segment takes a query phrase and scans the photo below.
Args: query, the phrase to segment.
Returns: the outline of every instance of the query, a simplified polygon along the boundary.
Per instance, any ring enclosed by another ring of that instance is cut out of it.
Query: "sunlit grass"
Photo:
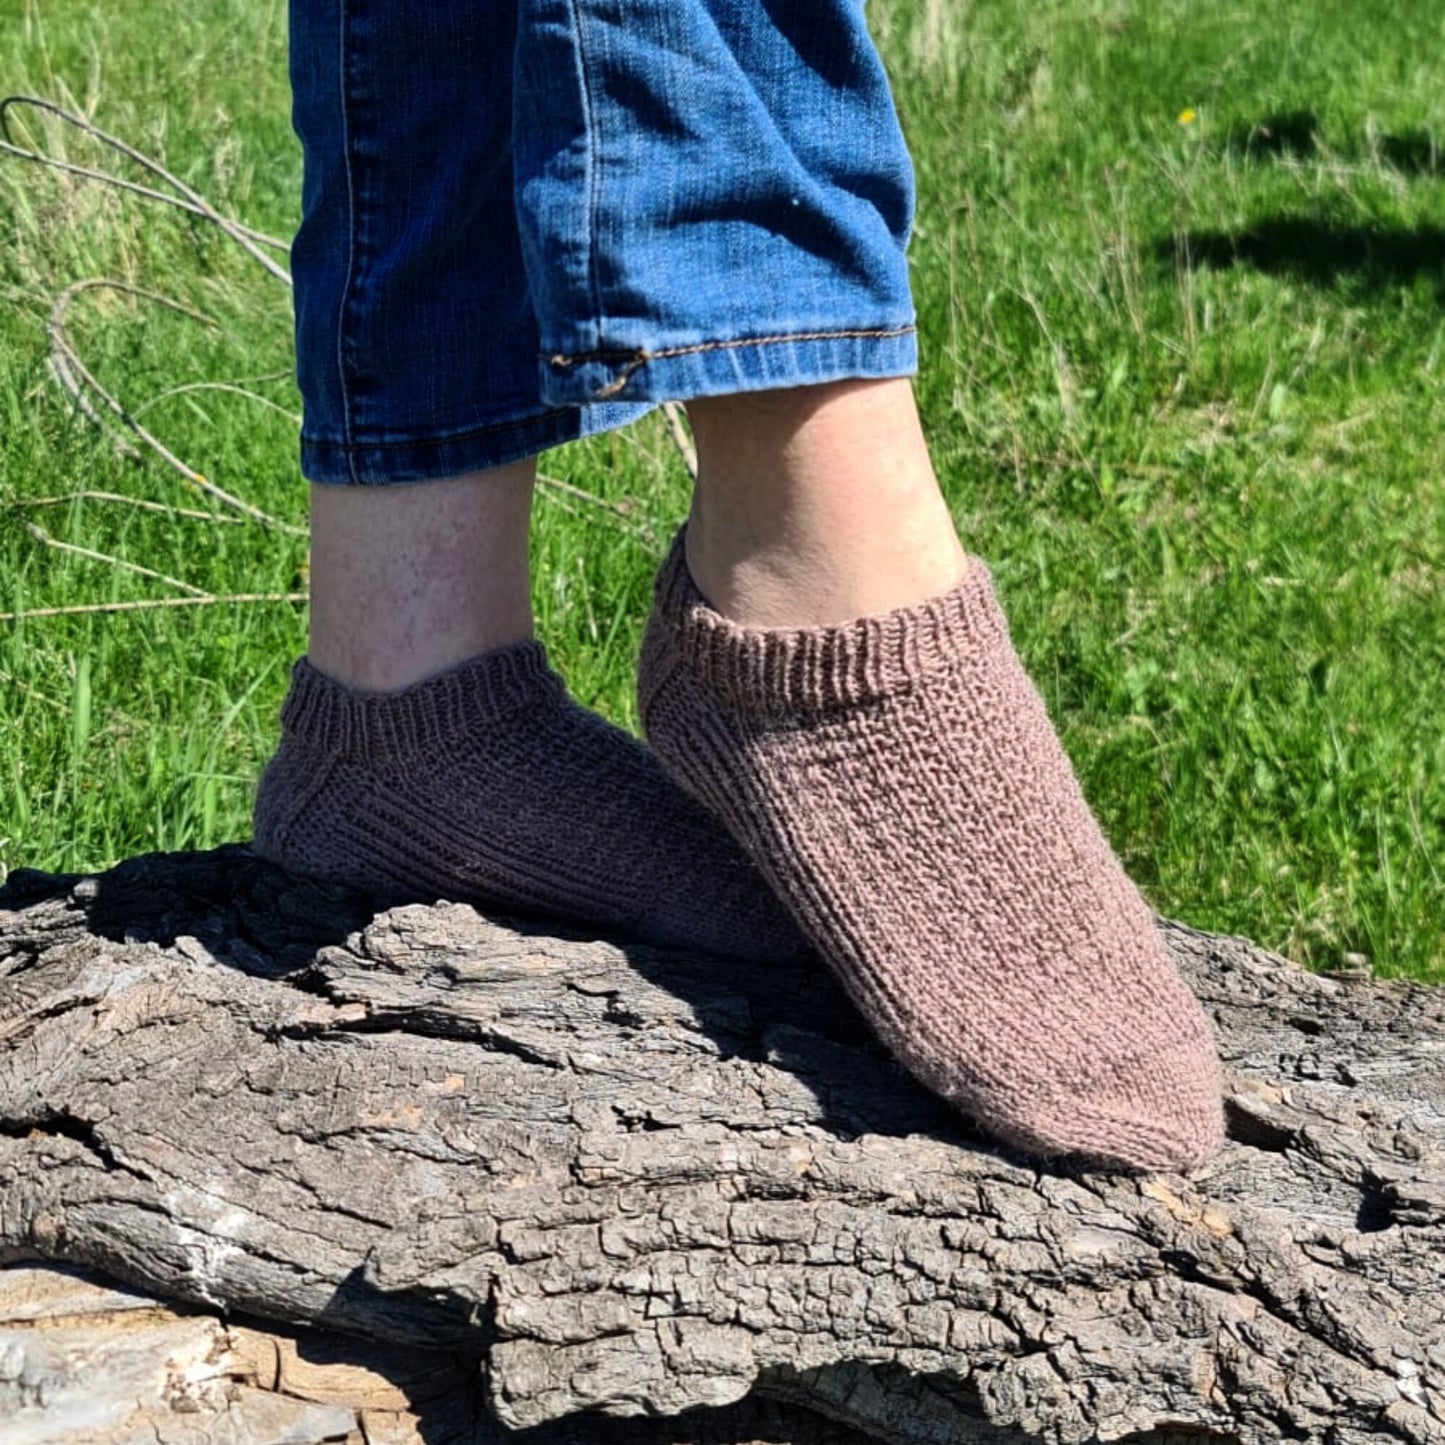
[[[1357,4],[1303,0],[1222,9],[1167,0],[1058,0],[1033,6],[875,0],[870,10],[891,65],[920,180],[914,268],[926,360],[918,389],[942,478],[965,538],[993,567],[1019,643],[1114,843],[1159,909],[1201,927],[1239,932],[1321,967],[1363,953],[1378,970],[1445,979],[1445,739],[1438,696],[1445,660],[1442,350],[1445,346],[1445,96],[1437,82],[1445,13],[1412,0],[1385,0],[1364,24]],[[70,333],[101,379],[190,465],[285,524],[304,520],[304,489],[296,478],[288,296],[207,224],[15,162],[0,161],[0,612],[176,594],[157,580],[41,544],[32,532],[138,564],[210,593],[288,593],[304,587],[304,542],[283,532],[87,499],[40,508],[21,501],[99,491],[203,513],[215,505],[153,459],[127,459],[64,399],[47,373],[45,326],[54,295],[82,276],[108,276],[172,295],[215,321],[207,327],[127,295],[93,292],[74,304]],[[251,784],[269,748],[289,662],[305,645],[301,607],[259,603],[0,624],[0,863],[91,868],[143,849],[206,846],[245,834]],[[77,107],[168,165],[226,212],[282,236],[293,226],[300,164],[287,121],[283,6],[218,3],[113,8],[0,0],[0,91],[28,90]],[[533,548],[539,629],[580,699],[631,726],[631,666],[656,559],[687,504],[687,477],[658,422],[552,455],[543,468],[612,507],[543,487]],[[88,165],[100,158],[92,144],[32,120],[32,137]]]

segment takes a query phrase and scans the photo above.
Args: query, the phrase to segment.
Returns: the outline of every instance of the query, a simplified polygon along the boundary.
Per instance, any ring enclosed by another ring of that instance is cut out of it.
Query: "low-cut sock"
[[[1211,1027],[1155,933],[1150,912],[1117,861],[1088,808],[1039,698],[1014,651],[985,566],[971,558],[965,577],[950,592],[896,612],[817,629],[754,629],[736,624],[707,605],[687,572],[681,535],[660,571],[638,679],[643,728],[663,766],[727,825],[903,1065],[994,1134],[1032,1153],[1133,1168],[1192,1167],[1210,1157],[1222,1140],[1221,1079]]]
[[[795,926],[718,821],[670,781],[643,744],[573,702],[538,641],[526,641],[498,649],[394,694],[369,694],[345,688],[300,659],[281,711],[282,739],[259,784],[253,815],[255,851],[292,872],[361,888],[392,901],[464,901],[485,909],[553,920],[653,943],[761,959],[794,960],[812,955]]]

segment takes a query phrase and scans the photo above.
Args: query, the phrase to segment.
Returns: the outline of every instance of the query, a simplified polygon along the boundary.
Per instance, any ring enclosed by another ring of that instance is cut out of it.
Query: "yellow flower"
[[[1196,118],[1196,110],[1191,107],[1187,107],[1178,114],[1178,122],[1180,125],[1187,126],[1193,123]]]

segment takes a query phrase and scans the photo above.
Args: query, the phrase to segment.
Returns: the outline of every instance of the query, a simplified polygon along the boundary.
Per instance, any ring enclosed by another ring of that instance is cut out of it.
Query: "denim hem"
[[[561,406],[605,402],[645,402],[684,401],[695,397],[808,385],[853,378],[885,378],[913,374],[917,369],[916,327],[912,323],[893,326],[791,333],[634,350],[601,350],[587,353],[546,355],[540,358],[542,396],[551,405]]]
[[[448,435],[361,440],[348,443],[302,436],[300,450],[301,472],[308,481],[320,484],[377,485],[438,480],[505,465],[528,458],[560,444],[627,424],[651,410],[651,404],[608,404],[582,407],[567,406],[511,421],[503,421]]]

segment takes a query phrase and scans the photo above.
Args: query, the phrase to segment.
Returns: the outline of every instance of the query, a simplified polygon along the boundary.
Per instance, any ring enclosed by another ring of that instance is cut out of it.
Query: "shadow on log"
[[[139,858],[97,878],[12,874],[0,902],[0,1263],[63,1261],[199,1310],[216,1359],[230,1359],[239,1320],[263,1320],[384,1376],[417,1369],[456,1398],[414,1410],[414,1435],[368,1435],[354,1410],[354,1440],[587,1445],[878,1439],[902,1445],[1020,1445],[1034,1441],[1445,1441],[1445,989],[1315,976],[1242,942],[1160,925],[1217,1028],[1229,1081],[1230,1144],[1191,1178],[1054,1171],[999,1151],[895,1068],[821,969],[758,966],[552,935],[446,904],[371,913],[344,891],[296,882],[232,847],[214,853]],[[42,1421],[24,1440],[48,1445],[39,1386],[0,1287],[0,1415]],[[293,1434],[208,1430],[194,1438],[251,1445]],[[227,1388],[265,1391],[238,1366]],[[192,1439],[150,1428],[136,1439]]]

